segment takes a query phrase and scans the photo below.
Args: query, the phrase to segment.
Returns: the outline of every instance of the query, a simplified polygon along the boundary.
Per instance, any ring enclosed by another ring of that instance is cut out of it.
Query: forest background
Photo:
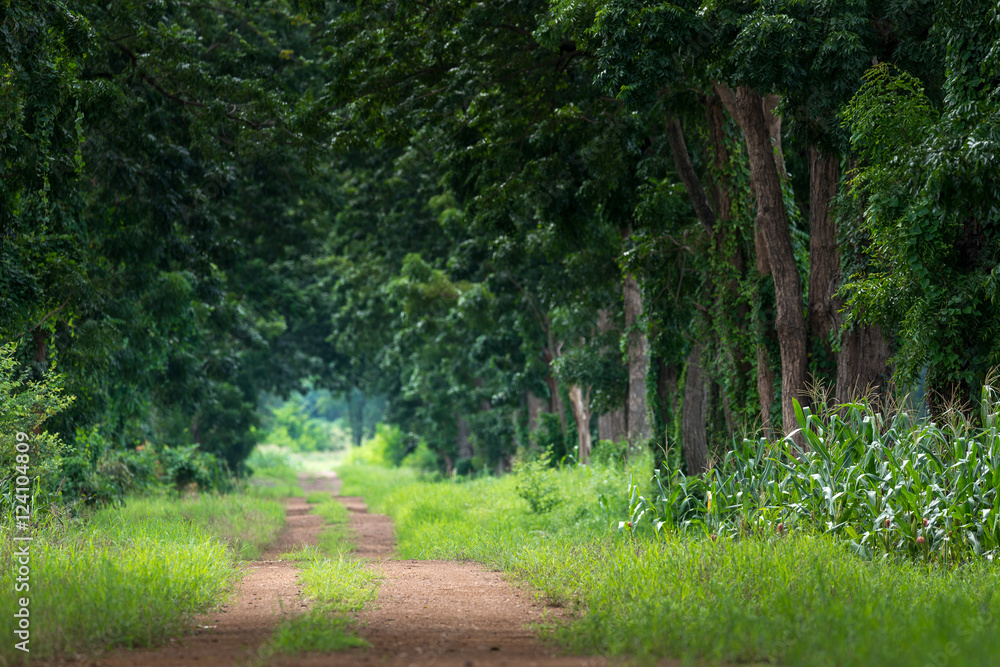
[[[796,405],[906,397],[939,421],[953,407],[972,416],[988,373],[1000,360],[997,299],[1000,12],[992,2],[907,0],[815,2],[506,2],[368,3],[267,1],[70,3],[26,0],[0,6],[0,144],[0,256],[4,501],[10,503],[15,433],[45,430],[35,455],[41,498],[110,501],[138,488],[156,470],[178,484],[223,485],[263,436],[275,397],[324,395],[352,418],[354,440],[371,434],[377,418],[398,428],[390,437],[395,462],[419,449],[422,465],[449,474],[508,470],[518,450],[547,450],[552,460],[586,462],[595,439],[656,452],[672,468],[692,474],[707,470],[746,436],[792,436],[799,450],[811,445],[797,430]]]

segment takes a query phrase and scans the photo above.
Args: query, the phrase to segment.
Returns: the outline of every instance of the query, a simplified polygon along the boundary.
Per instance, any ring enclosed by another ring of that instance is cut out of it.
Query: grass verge
[[[252,497],[203,495],[196,498],[131,498],[123,508],[108,508],[94,513],[83,521],[36,530],[30,549],[30,591],[31,659],[116,647],[140,647],[153,645],[181,632],[193,614],[216,606],[224,600],[237,577],[236,560],[255,554],[273,538],[284,522],[284,512],[278,503]],[[14,546],[9,533],[0,540],[0,588],[14,591]],[[0,645],[0,663],[22,661],[25,656],[13,648],[13,641]],[[0,616],[12,618],[17,600],[13,594],[0,596]]]
[[[374,511],[385,512],[395,520],[400,558],[469,558],[506,570],[571,611],[569,622],[546,632],[569,651],[653,660],[660,657],[733,662],[763,662],[823,667],[834,665],[963,665],[987,667],[1000,655],[1000,566],[985,559],[950,569],[903,559],[862,559],[831,537],[805,534],[729,539],[687,536],[672,532],[661,538],[612,530],[629,511],[628,475],[617,467],[595,466],[544,472],[545,477],[526,480],[523,474],[461,482],[424,482],[409,470],[344,465],[339,471],[345,495],[364,495]],[[540,495],[554,500],[539,505],[549,511],[532,511],[531,499]],[[634,475],[648,480],[647,470]]]

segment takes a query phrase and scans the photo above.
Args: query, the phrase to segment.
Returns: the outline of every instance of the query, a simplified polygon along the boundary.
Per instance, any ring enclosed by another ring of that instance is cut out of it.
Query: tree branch
[[[694,169],[687,150],[682,127],[680,121],[676,118],[671,118],[666,125],[666,133],[673,157],[675,168],[688,193],[697,217],[702,226],[710,237],[715,236],[716,216],[710,205],[703,186]]]

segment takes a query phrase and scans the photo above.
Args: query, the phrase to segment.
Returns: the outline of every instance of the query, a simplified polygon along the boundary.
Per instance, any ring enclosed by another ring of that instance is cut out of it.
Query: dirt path
[[[497,574],[470,562],[397,560],[392,557],[394,539],[392,521],[387,517],[370,513],[360,497],[337,497],[348,508],[357,544],[356,557],[369,560],[369,566],[384,575],[376,605],[359,615],[357,632],[371,643],[371,648],[324,655],[275,656],[265,663],[276,667],[361,666],[408,666],[412,665],[597,667],[606,663],[603,659],[561,656],[535,639],[528,625],[544,621],[544,606]],[[323,524],[320,518],[308,513],[311,506],[301,497],[286,500],[287,525],[277,541],[259,560],[244,564],[247,571],[229,603],[216,612],[198,617],[194,633],[155,650],[117,651],[99,657],[65,661],[95,667],[245,667],[260,662],[260,650],[282,616],[304,612],[307,605],[300,599],[295,563],[276,560],[280,554],[315,543]],[[338,496],[341,481],[331,473],[301,480],[306,494],[320,490]]]
[[[238,584],[230,602],[219,610],[196,618],[194,634],[171,640],[168,645],[157,649],[133,651],[122,650],[82,663],[96,667],[168,667],[204,665],[214,667],[232,667],[248,665],[257,658],[259,649],[283,616],[303,612],[307,605],[299,598],[298,569],[293,562],[276,560],[279,555],[304,546],[315,545],[323,523],[321,518],[309,513],[310,505],[302,498],[290,498],[285,500],[286,524],[277,541],[257,560],[243,564],[247,572]],[[301,480],[305,492],[326,491],[336,495],[341,481],[331,474]]]
[[[357,556],[372,559],[371,567],[384,575],[376,606],[360,615],[358,633],[372,644],[372,648],[329,655],[299,656],[274,663],[283,666],[342,665],[346,667],[380,665],[406,667],[412,665],[509,666],[596,667],[606,662],[599,658],[557,656],[555,650],[538,643],[528,626],[543,621],[544,607],[527,594],[514,587],[498,573],[486,570],[477,564],[448,561],[394,560],[391,555],[394,540],[392,523],[387,517],[369,513],[361,497],[340,497],[350,511],[351,527],[357,538]]]

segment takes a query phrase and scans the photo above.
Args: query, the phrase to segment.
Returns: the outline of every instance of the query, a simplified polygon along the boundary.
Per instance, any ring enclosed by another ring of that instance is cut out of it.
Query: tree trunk
[[[839,162],[835,154],[821,154],[816,146],[809,146],[810,195],[810,266],[808,300],[808,327],[812,344],[822,353],[821,358],[831,359],[830,333],[838,326],[837,305],[833,297],[837,289],[840,277],[840,259],[837,244],[837,225],[830,213],[830,204],[837,191]]]
[[[627,346],[629,379],[627,406],[627,435],[629,444],[633,447],[649,440],[651,436],[646,395],[646,378],[648,370],[648,343],[645,332],[641,330],[639,323],[643,310],[642,298],[638,283],[632,275],[628,274],[624,279],[624,307],[628,342]]]
[[[591,415],[590,404],[590,387],[585,391],[578,385],[573,384],[568,387],[568,395],[576,424],[578,436],[578,461],[582,464],[588,463],[591,449],[590,419]]]
[[[881,392],[890,374],[888,363],[891,353],[890,347],[879,326],[860,326],[843,334],[837,366],[836,399],[839,403],[849,403],[870,391]]]
[[[567,432],[566,421],[566,417],[562,400],[559,393],[559,389],[558,380],[549,372],[545,380],[549,390],[549,412],[554,413],[559,417],[563,436],[565,437]],[[546,333],[548,345],[543,351],[543,358],[548,367],[551,369],[551,364],[560,356],[562,347],[562,342],[557,342],[551,332],[551,324],[547,322]]]
[[[762,109],[767,125],[777,169],[782,182],[788,182],[788,175],[783,156],[781,134],[782,120],[781,116],[776,113],[776,108],[780,101],[780,96],[776,94],[770,94],[762,97]]]
[[[707,442],[707,378],[701,365],[702,344],[696,344],[688,356],[684,396],[682,406],[682,450],[688,474],[691,475],[703,473],[709,469],[709,458]]]
[[[353,446],[361,447],[364,439],[364,404],[365,400],[364,395],[357,388],[353,388],[346,394],[348,405],[348,413],[349,425],[351,430]]]
[[[456,444],[458,461],[471,459],[474,453],[470,441],[470,430],[466,421],[462,415],[457,415],[456,422]]]
[[[539,423],[539,415],[547,409],[548,405],[547,401],[537,396],[532,392],[528,391],[526,395],[528,426],[529,433],[533,433],[538,429]]]
[[[697,218],[708,236],[712,238],[715,234],[716,216],[710,205],[702,183],[698,177],[691,162],[687,149],[682,127],[679,119],[673,118],[666,123],[666,134],[671,150],[675,170],[686,190]]]
[[[752,89],[740,86],[735,94],[749,157],[751,174],[757,197],[757,220],[766,247],[776,293],[776,330],[781,351],[782,373],[782,403],[783,425],[786,435],[797,428],[792,398],[804,401],[807,372],[807,336],[803,312],[802,286],[795,260],[788,223],[785,212],[780,181],[760,95]],[[805,446],[800,437],[797,441],[800,447]]]
[[[617,443],[626,439],[626,416],[624,408],[618,408],[607,413],[598,416],[598,438],[601,440],[606,440]]]
[[[614,442],[619,442],[627,438],[627,423],[625,406],[621,406],[606,413],[598,415],[598,439]],[[597,329],[600,334],[607,334],[616,328],[610,319],[609,312],[605,309],[599,309],[598,314]],[[605,353],[611,353],[613,350],[605,350]]]
[[[665,424],[665,428],[669,434],[672,417],[677,414],[678,388],[678,367],[674,364],[666,364],[662,357],[657,357],[657,397]]]
[[[774,401],[774,374],[771,368],[766,346],[762,341],[757,348],[757,385],[761,406],[761,422],[763,438],[772,439],[772,425],[770,419],[771,407]]]
[[[548,412],[556,414],[559,418],[562,430],[563,436],[566,436],[566,417],[563,403],[558,390],[558,381],[550,375],[545,380],[549,389]]]
[[[754,236],[757,268],[760,275],[766,276],[771,274],[771,269],[764,239],[758,220],[754,226]],[[742,128],[743,122],[736,94],[732,89],[715,82],[714,88],[719,98],[731,115]],[[781,152],[780,145],[780,118],[773,113],[773,106],[769,110],[765,106],[766,102],[762,98],[761,109],[767,123],[768,133],[771,139],[772,145],[776,145],[779,156]],[[779,173],[785,176],[783,156],[779,161],[776,157],[775,163]],[[751,195],[756,199],[756,184],[751,177]]]
[[[730,157],[726,142],[724,106],[718,94],[708,94],[706,98],[706,114],[710,137],[712,158],[716,172],[720,177],[714,181],[712,187],[719,224],[717,230],[719,249],[728,255],[728,278],[715,279],[720,283],[725,281],[725,286],[719,284],[717,317],[728,322],[728,326],[721,328],[734,330],[737,334],[727,340],[720,335],[718,341],[732,369],[728,384],[720,387],[728,434],[733,436],[738,426],[733,407],[745,404],[748,399],[748,388],[752,371],[752,363],[742,341],[749,340],[750,310],[747,300],[740,295],[739,282],[746,276],[746,259],[739,231],[729,222],[732,217],[732,186],[727,177]]]
[[[722,176],[722,180],[713,180],[712,189],[716,215],[720,221],[729,221],[732,216],[732,200],[731,185],[727,181],[727,173],[729,169],[729,160],[730,156],[726,146],[725,114],[721,100],[717,95],[707,94],[706,99],[706,116],[712,148],[711,155],[716,173]],[[740,262],[742,268],[742,256]],[[738,245],[736,249],[739,252]]]
[[[41,328],[36,328],[32,330],[32,340],[35,349],[34,354],[34,360],[41,370],[47,364],[47,340],[46,331]]]

